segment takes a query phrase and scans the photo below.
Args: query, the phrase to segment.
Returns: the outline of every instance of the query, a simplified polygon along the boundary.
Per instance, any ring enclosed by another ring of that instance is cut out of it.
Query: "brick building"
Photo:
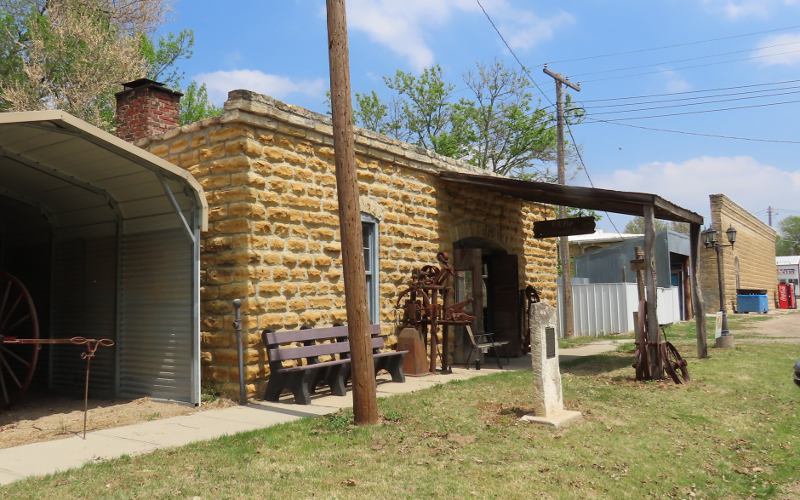
[[[711,227],[718,231],[718,239],[721,243],[728,244],[724,232],[731,226],[737,230],[737,239],[733,248],[725,247],[722,253],[722,270],[725,295],[728,311],[736,311],[736,289],[766,289],[769,295],[768,301],[770,309],[774,308],[776,287],[775,241],[778,235],[773,229],[723,194],[711,194],[710,199]],[[699,256],[701,264],[700,284],[707,312],[719,311],[719,290],[715,249],[702,248]]]
[[[237,379],[231,299],[242,298],[247,343],[246,366],[249,392],[258,391],[269,372],[259,334],[262,329],[296,329],[302,325],[323,326],[345,321],[344,289],[341,268],[332,132],[329,118],[249,91],[231,91],[222,115],[138,140],[137,145],[191,172],[203,187],[209,207],[209,230],[203,234],[201,256],[201,354],[203,380],[228,390]],[[455,266],[469,270],[473,280],[485,280],[485,295],[481,321],[504,337],[518,343],[520,329],[518,291],[530,283],[542,291],[543,299],[555,304],[556,252],[554,240],[533,239],[533,222],[553,216],[552,208],[470,186],[449,183],[439,175],[443,172],[475,172],[472,166],[366,130],[357,130],[355,139],[371,319],[384,325],[384,333],[394,335],[395,301],[414,268],[433,263],[439,250],[455,254]],[[130,125],[144,121],[136,115],[154,107],[144,104],[119,110],[119,132],[130,138]],[[148,83],[140,98],[151,100],[158,88]]]

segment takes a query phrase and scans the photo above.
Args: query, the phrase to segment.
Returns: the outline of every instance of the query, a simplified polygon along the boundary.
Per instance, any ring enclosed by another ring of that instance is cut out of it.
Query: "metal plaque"
[[[556,340],[555,329],[552,327],[546,327],[545,332],[546,354],[547,359],[556,357]]]
[[[534,222],[534,234],[535,238],[545,238],[563,236],[586,234],[591,234],[595,232],[595,219],[591,216],[580,217],[540,221]]]

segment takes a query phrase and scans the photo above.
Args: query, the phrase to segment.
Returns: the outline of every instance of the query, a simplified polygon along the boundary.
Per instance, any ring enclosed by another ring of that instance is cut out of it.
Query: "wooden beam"
[[[648,361],[650,369],[650,374],[653,379],[664,379],[663,361],[660,354],[660,345],[661,339],[657,313],[657,297],[655,251],[655,222],[654,209],[653,205],[646,205],[644,209],[645,238],[644,239],[645,281],[647,296],[647,343]]]
[[[378,423],[376,387],[368,311],[364,259],[362,249],[362,231],[359,202],[356,164],[355,160],[346,16],[344,0],[326,0],[333,132],[335,156],[336,183],[337,187],[346,309],[351,356],[354,420],[357,425]]]
[[[689,274],[696,325],[697,349],[698,358],[706,358],[708,357],[704,302],[699,284],[699,256],[701,241],[701,228],[700,224],[690,224],[690,269]]]

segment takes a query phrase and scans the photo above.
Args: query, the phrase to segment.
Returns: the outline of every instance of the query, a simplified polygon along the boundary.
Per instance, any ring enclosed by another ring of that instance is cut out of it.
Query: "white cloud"
[[[750,156],[724,157],[703,156],[679,162],[651,162],[632,169],[620,169],[604,175],[596,175],[596,186],[611,189],[655,193],[679,205],[699,213],[707,217],[709,209],[709,194],[720,193],[724,194],[752,213],[761,211],[781,199],[797,200],[800,195],[800,170],[786,170],[760,162]]]
[[[786,33],[764,37],[758,44],[754,55],[759,57],[758,62],[766,66],[775,65],[781,65],[788,66],[800,64],[800,33]]]
[[[348,21],[352,30],[365,33],[369,39],[388,48],[393,52],[406,59],[417,72],[435,63],[436,58],[429,44],[429,39],[434,28],[445,26],[457,13],[483,14],[474,0],[404,0],[351,0],[348,5]],[[553,37],[556,29],[573,21],[573,17],[562,11],[550,17],[540,17],[529,10],[517,9],[506,0],[483,0],[484,5],[514,49],[530,49],[538,43]]]
[[[666,68],[662,70],[666,79],[665,84],[665,91],[671,93],[688,91],[692,88],[691,84],[677,72],[670,69]]]
[[[209,96],[212,102],[217,103],[224,102],[229,91],[237,89],[245,89],[269,95],[282,100],[293,94],[300,94],[312,97],[322,97],[326,88],[326,82],[322,79],[294,79],[285,76],[269,74],[258,70],[232,70],[230,71],[218,71],[196,75],[193,79],[206,84]]]
[[[800,0],[701,0],[706,9],[712,12],[721,14],[726,18],[730,20],[736,20],[754,17],[759,17],[764,18],[769,16],[778,8],[782,6],[793,6],[800,5]]]
[[[513,49],[521,49],[526,50],[530,49],[539,43],[553,38],[557,29],[572,23],[574,19],[570,14],[562,11],[548,18],[540,17],[529,11],[517,11],[509,9],[505,11],[500,22],[500,29]]]

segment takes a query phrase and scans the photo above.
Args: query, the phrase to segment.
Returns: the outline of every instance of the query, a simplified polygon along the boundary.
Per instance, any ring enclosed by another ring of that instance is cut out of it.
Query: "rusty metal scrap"
[[[396,302],[396,308],[402,310],[402,326],[416,328],[423,336],[430,338],[430,364],[429,371],[435,372],[438,353],[438,341],[437,334],[439,326],[443,326],[443,351],[441,355],[442,372],[451,372],[446,351],[448,340],[448,326],[472,324],[476,317],[464,310],[473,303],[471,299],[456,303],[452,303],[453,292],[452,279],[455,273],[453,268],[449,263],[449,258],[447,252],[439,252],[437,256],[438,266],[428,265],[412,271],[412,276],[407,288],[400,293]]]
[[[8,407],[26,392],[36,369],[39,351],[43,345],[76,345],[86,347],[80,356],[86,363],[84,382],[84,412],[83,435],[85,440],[88,412],[88,393],[91,361],[100,347],[112,347],[115,343],[110,339],[99,339],[80,337],[47,339],[39,337],[39,324],[33,299],[24,284],[17,278],[9,273],[0,271],[0,398],[0,407]],[[27,350],[11,350],[10,346],[32,346]],[[21,329],[21,336],[13,336],[8,334]]]

